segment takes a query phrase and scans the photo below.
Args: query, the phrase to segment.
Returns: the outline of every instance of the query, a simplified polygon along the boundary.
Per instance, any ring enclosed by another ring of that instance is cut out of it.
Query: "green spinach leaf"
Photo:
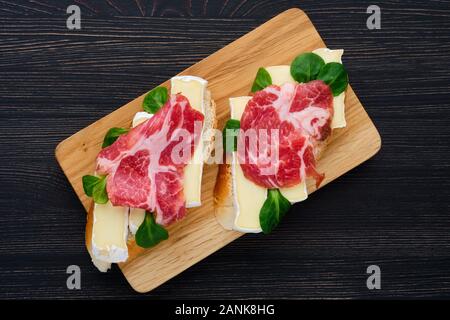
[[[144,220],[138,229],[135,236],[136,243],[141,247],[145,248],[149,248],[154,246],[163,240],[168,239],[168,233],[166,229],[160,225],[156,223],[152,213],[147,211]]]
[[[83,188],[86,195],[90,197],[92,197],[93,189],[98,182],[99,182],[100,178],[95,176],[90,175],[86,175],[82,177]]]
[[[93,198],[95,203],[102,204],[107,203],[109,199],[106,189],[106,181],[107,176],[102,176],[98,177],[90,175],[87,175],[82,177],[83,187],[84,191],[86,195]]]
[[[163,87],[157,87],[152,90],[148,92],[143,101],[143,110],[149,113],[154,114],[167,102],[168,98],[168,92],[167,88]]]
[[[312,80],[315,80],[325,63],[324,60],[318,55],[310,52],[308,53],[304,53],[296,57],[291,63],[290,72],[292,76],[297,82],[302,83],[306,83]]]
[[[269,234],[279,223],[291,206],[290,202],[284,197],[278,189],[268,189],[268,193],[267,198],[262,207],[260,213],[259,219],[262,230],[265,234]]]
[[[348,85],[348,75],[343,65],[335,62],[332,62],[325,65],[321,70],[317,77],[318,80],[322,80],[328,85],[329,85],[331,89],[334,96],[338,96],[340,93],[344,92]]]
[[[251,91],[254,92],[262,90],[273,83],[270,75],[266,69],[262,67],[258,69],[257,74],[252,86]]]
[[[102,148],[108,147],[116,141],[120,135],[127,133],[130,130],[126,129],[117,127],[112,127],[114,128],[109,129],[107,133],[104,138],[103,145],[102,143]]]
[[[108,202],[109,200],[108,195],[106,189],[107,176],[102,176],[104,177],[101,177],[98,183],[94,186],[93,190],[92,195],[94,202],[100,204],[104,204]]]
[[[237,137],[240,127],[240,121],[235,119],[229,119],[226,123],[224,128],[223,131],[223,147],[225,151],[226,152],[230,152],[237,151]]]

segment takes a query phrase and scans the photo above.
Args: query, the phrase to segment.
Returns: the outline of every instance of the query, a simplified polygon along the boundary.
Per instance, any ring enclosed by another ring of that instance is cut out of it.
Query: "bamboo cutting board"
[[[228,97],[248,95],[258,68],[262,66],[289,64],[298,54],[326,46],[305,13],[298,9],[291,9],[284,12],[208,57],[179,74],[201,76],[209,81],[209,88],[217,105],[218,127],[222,128],[229,115]],[[130,242],[130,256],[127,262],[119,266],[132,287],[139,292],[148,292],[239,237],[241,233],[225,230],[215,221],[213,205],[213,192],[217,170],[217,164],[204,167],[201,208],[189,209],[185,219],[169,227],[169,239],[146,251]],[[318,164],[318,170],[326,175],[323,186],[373,156],[381,148],[381,139],[375,127],[349,85],[346,98],[346,110],[347,128],[334,130],[332,140]],[[129,127],[135,113],[141,110],[143,95],[134,100],[61,142],[56,149],[56,158],[87,211],[93,200],[84,195],[81,180],[82,176],[93,173],[97,155],[105,134],[110,127]],[[315,191],[314,183],[308,183],[308,193]],[[168,87],[169,80],[161,85]]]

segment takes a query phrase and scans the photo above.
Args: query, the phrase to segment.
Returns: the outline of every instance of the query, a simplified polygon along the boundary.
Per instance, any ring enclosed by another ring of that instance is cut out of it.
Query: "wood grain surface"
[[[298,9],[289,9],[191,67],[185,70],[181,74],[199,76],[208,80],[208,87],[215,102],[218,128],[222,129],[225,122],[230,118],[229,105],[229,98],[248,94],[257,71],[260,66],[289,64],[298,54],[326,46],[309,19],[304,12]],[[205,166],[202,187],[202,206],[194,209],[189,209],[186,218],[168,228],[170,236],[168,240],[149,250],[144,250],[132,242],[128,260],[119,266],[133,288],[139,292],[148,292],[239,237],[241,233],[225,231],[214,217],[213,191],[217,174],[217,165]],[[381,137],[350,86],[346,93],[346,119],[348,123],[346,128],[335,131],[324,155],[318,164],[318,170],[326,175],[321,187],[373,156],[381,147]],[[105,134],[112,127],[129,127],[135,113],[142,110],[142,102],[145,95],[143,95],[99,120],[58,144],[55,153],[57,159],[73,188],[87,211],[92,205],[92,199],[85,195],[81,182],[84,175],[91,174]],[[309,194],[314,191],[314,181],[309,181],[308,188]],[[168,87],[169,80],[161,85]]]
[[[78,298],[216,298],[379,298],[450,297],[450,228],[449,203],[450,73],[450,3],[446,1],[377,1],[382,13],[382,30],[368,30],[366,9],[373,1],[213,1],[44,1],[0,1],[0,218],[0,298]],[[382,152],[311,196],[309,200],[296,206],[271,236],[248,235],[237,240],[148,294],[139,295],[129,286],[118,268],[102,275],[92,266],[83,244],[85,211],[54,158],[54,149],[59,142],[129,101],[240,37],[270,18],[291,7],[299,7],[307,13],[328,46],[347,50],[344,59],[353,88],[381,133],[383,144]],[[65,8],[75,2],[79,3],[82,13],[82,30],[67,31]],[[82,290],[68,290],[66,286],[66,267],[71,264],[79,265],[82,271]],[[379,265],[382,272],[382,290],[368,290],[366,286],[366,267],[371,264]]]

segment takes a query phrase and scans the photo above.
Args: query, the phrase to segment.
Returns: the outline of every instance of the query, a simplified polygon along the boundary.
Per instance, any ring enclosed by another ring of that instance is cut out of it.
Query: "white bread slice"
[[[205,164],[209,158],[214,147],[214,130],[217,126],[216,111],[216,103],[211,99],[211,95],[210,91],[207,91],[205,97],[205,107],[203,135],[203,151],[204,149],[203,160]],[[93,263],[100,272],[107,272],[111,267],[111,263],[100,259],[93,254],[92,245],[92,235],[94,219],[94,205],[93,202],[87,214],[86,233],[85,239],[87,249],[91,257]],[[129,250],[134,246],[134,235],[130,235],[127,245]]]
[[[215,145],[215,130],[217,127],[216,109],[216,105],[214,101],[211,97],[211,93],[208,89],[205,96],[205,105],[204,124],[202,140],[203,142],[203,162],[208,163],[209,158],[210,158]]]

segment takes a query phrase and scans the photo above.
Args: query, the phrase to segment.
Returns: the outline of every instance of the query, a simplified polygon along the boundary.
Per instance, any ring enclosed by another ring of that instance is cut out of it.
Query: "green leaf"
[[[107,176],[104,176],[99,178],[99,180],[94,186],[92,191],[92,195],[94,202],[100,204],[104,204],[108,202],[109,200],[108,195],[106,190],[106,186]]]
[[[102,143],[102,148],[108,147],[116,141],[120,135],[127,133],[130,130],[122,128],[115,127],[110,129],[109,129],[107,133],[104,138],[103,145]]]
[[[225,151],[226,152],[230,152],[237,151],[237,137],[240,127],[240,121],[235,119],[229,119],[226,123],[224,128],[223,131],[223,147]]]
[[[291,64],[290,72],[293,78],[298,82],[302,83],[306,83],[312,80],[315,80],[322,68],[325,64],[324,60],[316,54],[310,52],[308,53],[304,53],[296,57]]]
[[[262,90],[273,83],[270,75],[268,71],[264,68],[260,67],[262,68],[259,68],[255,79],[252,86],[251,91],[254,92]]]
[[[168,92],[167,88],[163,87],[157,87],[152,90],[148,92],[144,99],[143,104],[143,110],[149,113],[154,114],[167,102],[168,98]]]
[[[93,198],[95,203],[103,204],[107,203],[109,199],[106,189],[106,181],[107,176],[102,176],[98,177],[90,175],[82,176],[83,188],[86,195]]]
[[[163,240],[168,239],[168,233],[166,229],[160,225],[156,223],[152,213],[147,211],[144,220],[138,229],[136,233],[135,238],[137,245],[144,248],[148,248],[152,247],[156,245]]]
[[[87,196],[92,197],[93,189],[98,182],[99,182],[100,178],[90,175],[86,175],[82,177],[83,188],[85,193]]]
[[[268,196],[261,209],[259,219],[262,230],[265,234],[269,234],[279,223],[291,206],[290,202],[284,197],[278,189],[268,189]]]
[[[322,80],[328,85],[329,85],[331,89],[334,96],[338,96],[340,93],[344,92],[348,85],[348,75],[343,65],[335,62],[332,62],[325,65],[321,70],[317,77],[318,80]]]

